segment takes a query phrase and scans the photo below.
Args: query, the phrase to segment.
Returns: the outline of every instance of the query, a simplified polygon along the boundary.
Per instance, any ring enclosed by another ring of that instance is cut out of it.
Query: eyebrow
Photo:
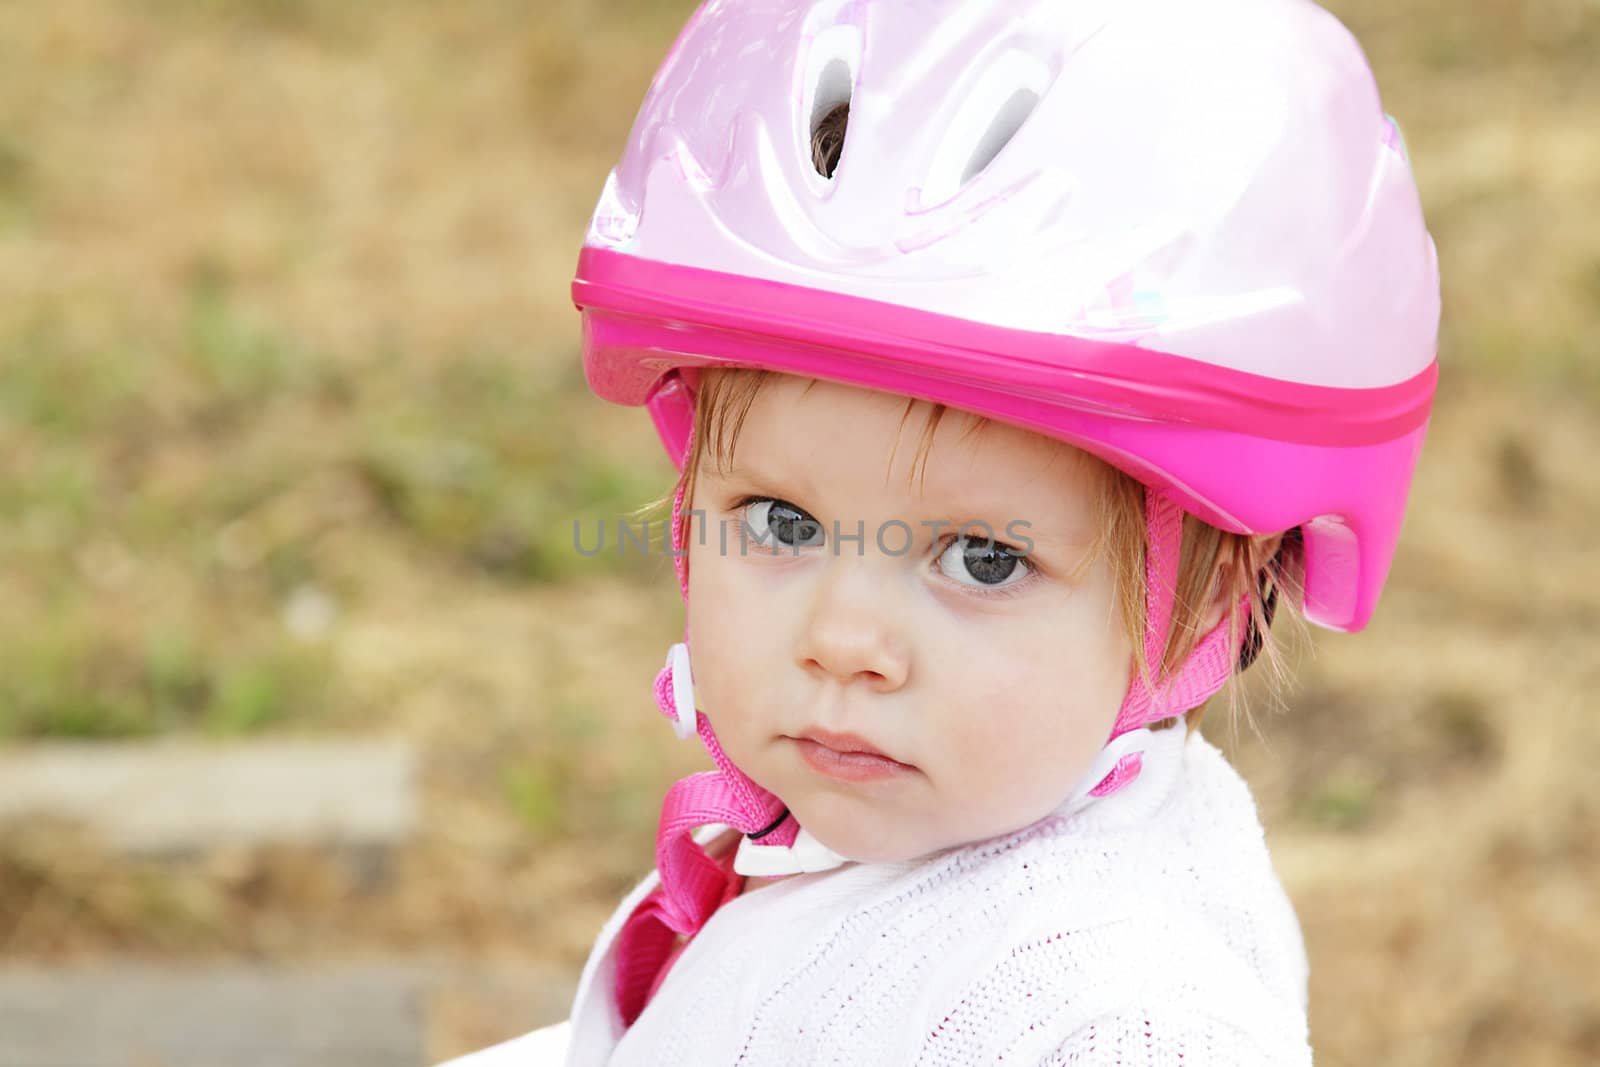
[[[712,476],[724,480],[738,478],[775,489],[782,486],[794,486],[803,495],[816,496],[815,488],[809,479],[804,474],[794,473],[781,476],[747,462],[731,460],[725,472],[713,468],[710,472]]]

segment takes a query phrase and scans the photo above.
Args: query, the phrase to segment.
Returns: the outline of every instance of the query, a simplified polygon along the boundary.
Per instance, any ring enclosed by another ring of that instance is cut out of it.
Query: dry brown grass
[[[598,499],[612,514],[655,493],[670,474],[643,416],[588,400],[574,370],[575,323],[565,290],[588,211],[686,0],[350,5],[284,0],[65,0],[0,8],[0,167],[0,623],[39,686],[97,705],[160,677],[139,642],[158,625],[189,635],[204,655],[248,667],[300,652],[323,664],[321,712],[274,712],[250,727],[398,731],[427,751],[428,823],[422,840],[379,875],[316,854],[244,854],[147,869],[32,833],[0,847],[0,950],[14,957],[123,951],[301,957],[320,953],[422,948],[576,964],[604,912],[649,859],[654,798],[698,761],[654,719],[647,686],[681,620],[670,570],[560,571],[529,557],[528,499],[546,512]],[[1585,0],[1341,2],[1332,5],[1361,35],[1413,151],[1447,286],[1443,386],[1401,552],[1376,622],[1360,636],[1318,635],[1296,693],[1256,740],[1210,726],[1253,781],[1312,952],[1313,1039],[1322,1063],[1577,1065],[1600,1061],[1599,730],[1592,696],[1600,677],[1600,221],[1600,9]],[[35,669],[42,618],[57,644],[107,663],[111,683]],[[339,605],[327,632],[286,637],[282,611],[307,586]],[[206,728],[227,676],[190,678],[196,716],[151,728]]]

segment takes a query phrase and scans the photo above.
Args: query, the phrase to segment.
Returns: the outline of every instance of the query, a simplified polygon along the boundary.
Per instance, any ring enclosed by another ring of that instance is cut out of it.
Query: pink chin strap
[[[801,829],[781,800],[746,776],[726,756],[706,715],[693,708],[692,689],[685,677],[689,636],[687,621],[681,655],[677,647],[654,681],[657,707],[673,721],[681,737],[697,732],[718,769],[691,775],[672,785],[664,801],[657,841],[657,867],[661,883],[626,920],[617,942],[616,1000],[625,1025],[631,1026],[651,998],[686,939],[692,937],[732,894],[737,876],[695,841],[693,831],[716,823],[732,827],[765,846],[793,847]],[[1231,641],[1226,617],[1202,640],[1180,669],[1152,692],[1135,673],[1106,744],[1202,704],[1230,678],[1239,656],[1239,637]],[[1145,500],[1147,533],[1145,655],[1153,673],[1159,671],[1173,610],[1182,534],[1183,509],[1161,492],[1147,487]],[[1110,796],[1136,779],[1142,767],[1141,747],[1135,743],[1086,794],[1091,797]],[[688,601],[688,561],[681,511],[685,485],[681,480],[674,497],[671,525],[674,563],[685,605]]]

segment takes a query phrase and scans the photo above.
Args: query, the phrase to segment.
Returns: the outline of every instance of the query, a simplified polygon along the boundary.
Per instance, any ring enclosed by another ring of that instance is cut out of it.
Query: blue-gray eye
[[[1028,572],[1028,565],[1023,557],[1003,545],[986,539],[966,537],[954,539],[939,557],[938,565],[942,572],[959,583],[982,588],[991,588],[1017,584]],[[1016,574],[1017,581],[1008,582]]]
[[[743,507],[744,521],[749,526],[749,538],[756,543],[795,548],[822,544],[822,526],[818,521],[802,510],[782,500],[763,499],[751,502]]]

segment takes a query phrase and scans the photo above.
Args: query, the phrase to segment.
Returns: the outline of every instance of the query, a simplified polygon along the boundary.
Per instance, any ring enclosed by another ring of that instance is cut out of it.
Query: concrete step
[[[319,741],[259,740],[227,744],[162,739],[150,742],[24,744],[0,749],[0,823],[46,817],[84,825],[111,848],[134,853],[184,853],[220,846],[279,842],[381,848],[399,845],[413,833],[417,822],[417,760],[409,744],[397,741]]]
[[[427,1067],[459,1053],[486,1046],[565,1017],[576,977],[534,967],[478,971],[400,961],[335,967],[267,967],[116,964],[66,969],[0,967],[0,1067]]]

